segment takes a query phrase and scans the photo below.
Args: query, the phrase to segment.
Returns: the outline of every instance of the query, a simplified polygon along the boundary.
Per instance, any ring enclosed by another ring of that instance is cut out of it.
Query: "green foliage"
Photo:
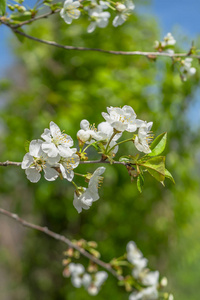
[[[157,137],[156,138],[152,143],[150,149],[151,147],[151,153],[148,154],[148,156],[156,156],[162,153],[164,150],[166,146],[167,137],[167,133],[166,132],[162,134]]]
[[[4,15],[6,11],[6,0],[0,0],[0,15]]]

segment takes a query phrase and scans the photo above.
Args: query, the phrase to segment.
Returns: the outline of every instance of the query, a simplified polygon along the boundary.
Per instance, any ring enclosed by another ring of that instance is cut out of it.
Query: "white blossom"
[[[111,126],[118,131],[121,132],[125,131],[132,132],[136,131],[137,127],[139,127],[142,121],[136,119],[136,115],[132,107],[126,105],[121,108],[117,107],[107,107],[108,114],[103,112],[102,115],[107,122],[110,123]]]
[[[165,36],[163,41],[159,42],[160,41],[155,41],[155,47],[156,49],[160,47],[163,49],[164,48],[171,47],[175,45],[176,44],[176,40],[174,38],[171,33],[167,33],[167,35]],[[171,49],[167,49],[166,52],[173,54],[175,52]],[[172,51],[174,52],[171,52]]]
[[[116,27],[123,24],[127,19],[128,17],[133,11],[135,7],[135,6],[131,0],[129,0],[125,1],[125,4],[124,4],[117,2],[116,5],[116,9],[118,12],[117,16],[114,18],[113,22],[113,26]]]
[[[72,154],[73,154],[74,150],[70,149],[71,146],[73,146],[73,142],[72,138],[68,135],[61,132],[60,128],[53,122],[50,122],[50,129],[45,129],[43,134],[40,136],[46,141],[42,143],[42,150],[50,157],[55,157],[59,154],[61,156],[66,157]]]
[[[84,286],[88,292],[89,294],[93,295],[97,295],[103,283],[104,283],[108,276],[107,272],[104,271],[100,271],[98,272],[92,276],[86,273],[83,277],[83,281],[82,281]]]
[[[74,287],[79,288],[82,286],[82,281],[83,275],[85,271],[85,269],[83,265],[81,264],[70,263],[68,267],[69,268],[69,272],[71,276],[71,281]]]
[[[80,159],[78,155],[74,153],[73,154],[67,157],[62,157],[59,162],[60,171],[61,171],[63,178],[67,179],[68,181],[72,181],[74,174],[73,169],[77,167],[79,165]]]
[[[104,138],[103,134],[96,129],[94,125],[90,125],[90,123],[85,119],[81,121],[80,125],[81,129],[77,132],[77,137],[81,142],[90,144],[94,142],[95,142],[95,140],[99,141],[100,140],[104,139]]]
[[[150,130],[153,124],[153,122],[148,122],[150,123],[145,122],[144,121],[140,127],[139,126],[138,134],[135,138],[135,139],[134,143],[136,148],[141,152],[147,153],[147,154],[151,152],[151,150],[149,146],[150,142],[152,138],[152,133],[151,135]]]
[[[25,169],[25,174],[26,172],[27,177],[30,181],[35,183],[39,181],[41,177],[41,173],[42,169],[44,172],[44,176],[46,180],[51,181],[55,180],[59,175],[57,171],[53,168],[52,167],[58,162],[60,158],[59,154],[55,157],[48,157],[43,151],[41,145],[42,147],[42,141],[40,140],[32,140],[29,146],[29,152],[25,154],[25,155],[22,162],[22,169]]]
[[[126,248],[127,252],[127,259],[130,263],[134,265],[134,267],[132,271],[132,275],[134,278],[138,278],[143,269],[147,266],[148,261],[145,257],[144,259],[142,252],[138,249],[136,243],[132,241],[131,241],[127,244]]]
[[[145,273],[145,274],[142,278],[142,282],[144,285],[151,286],[156,286],[158,285],[159,277],[159,272],[157,271],[153,271],[155,272],[149,272]]]
[[[103,122],[99,124],[97,128],[99,133],[102,137],[102,138],[105,142],[104,146],[106,149],[109,139],[110,141],[111,136],[113,135],[114,131],[113,127],[107,122]],[[117,133],[113,138],[110,143],[109,146],[111,148],[115,146],[116,145],[116,141],[121,137],[122,133]],[[113,154],[116,154],[118,151],[118,144],[116,147],[111,150],[112,155]]]
[[[188,79],[188,77],[193,76],[196,72],[196,68],[192,67],[191,66],[193,59],[191,58],[186,58],[186,59],[181,61],[182,66],[180,68],[181,76],[184,82],[185,81]]]
[[[101,176],[104,172],[105,171],[105,167],[101,167],[97,168],[91,177],[89,181],[88,188],[84,188],[84,186],[81,190],[75,191],[74,196],[73,204],[76,209],[78,212],[79,214],[82,210],[83,209],[89,209],[93,202],[98,200],[99,198],[98,189],[99,185],[101,182],[103,177]]]
[[[99,11],[101,12],[95,11],[91,11],[93,12],[89,12],[89,15],[91,19],[91,22],[87,29],[87,32],[90,33],[94,31],[96,27],[103,28],[105,28],[108,24],[110,16],[110,14],[109,12]]]
[[[133,293],[129,295],[129,300],[154,300],[158,299],[158,292],[155,286],[151,286],[153,287],[149,287],[142,290],[138,292],[133,292]]]
[[[80,15],[81,14],[79,9],[76,9],[80,6],[80,2],[79,1],[67,0],[64,3],[64,5],[60,12],[60,15],[64,20],[67,24],[71,24],[73,19],[78,19]]]

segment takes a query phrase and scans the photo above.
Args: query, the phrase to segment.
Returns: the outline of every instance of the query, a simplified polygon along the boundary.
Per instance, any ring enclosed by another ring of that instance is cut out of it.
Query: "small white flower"
[[[109,12],[105,12],[91,11],[93,12],[89,12],[90,17],[92,21],[88,27],[87,30],[88,33],[90,33],[94,31],[96,27],[103,28],[104,28],[108,25],[109,17],[110,19],[110,14]]]
[[[93,202],[98,200],[99,198],[98,189],[99,185],[102,180],[102,176],[101,176],[104,172],[105,171],[105,167],[101,167],[97,168],[91,177],[88,186],[88,188],[84,188],[83,186],[82,190],[76,191],[75,190],[73,204],[76,209],[78,212],[79,214],[82,210],[83,209],[89,209]]]
[[[32,140],[29,146],[29,153],[26,153],[23,159],[21,168],[26,170],[25,171],[25,172],[29,180],[34,183],[38,182],[40,180],[41,176],[40,172],[43,170],[44,172],[44,176],[46,180],[51,181],[55,180],[59,175],[57,171],[53,168],[52,167],[56,165],[60,158],[59,154],[55,157],[49,157],[43,152],[41,147],[42,145],[42,141],[40,140]]]
[[[61,132],[60,128],[53,122],[50,122],[50,131],[49,129],[45,129],[43,134],[40,136],[46,141],[42,143],[42,150],[50,157],[55,157],[59,154],[61,156],[66,157],[72,154],[74,152],[69,147],[73,146],[73,142],[72,138],[68,135]]]
[[[85,119],[81,121],[80,125],[81,129],[77,132],[77,137],[81,142],[89,144],[93,143],[96,139],[98,141],[104,139],[104,137],[101,132],[98,132],[94,125],[90,125],[90,123],[86,120]]]
[[[113,127],[107,122],[103,122],[99,124],[97,128],[99,133],[102,137],[102,141],[103,140],[106,142],[104,146],[106,149],[109,139],[110,141],[111,136],[113,135],[114,131]],[[116,145],[116,141],[121,137],[122,133],[117,133],[113,138],[109,145],[109,148],[111,148],[115,146]],[[111,150],[112,155],[113,154],[116,154],[118,151],[118,144],[116,147]]]
[[[98,271],[92,278],[92,276],[88,274],[84,274],[83,279],[83,284],[86,289],[90,295],[97,295],[103,283],[104,283],[108,276],[107,272],[103,271]]]
[[[108,114],[103,112],[102,115],[107,122],[110,123],[111,126],[118,131],[121,132],[125,131],[132,132],[136,131],[137,127],[139,127],[142,121],[136,119],[136,115],[132,107],[126,105],[121,108],[117,107],[107,107]]]
[[[154,300],[158,299],[158,292],[155,286],[151,287],[149,287],[144,289],[139,292],[134,292],[129,296],[129,300]]]
[[[144,121],[140,127],[139,126],[138,134],[135,138],[135,139],[134,143],[136,148],[141,152],[147,153],[147,154],[151,152],[151,150],[149,146],[149,144],[152,138],[152,135],[150,134],[150,130],[153,124],[153,122],[148,122],[150,123],[145,122]]]
[[[79,288],[82,286],[83,280],[83,275],[85,271],[85,270],[84,266],[80,264],[70,263],[69,266],[68,266],[71,277],[71,281],[74,287]]]
[[[132,271],[132,276],[135,278],[139,278],[141,274],[145,269],[147,265],[148,261],[146,258],[142,257],[143,258],[136,258],[132,260],[132,265],[133,263],[134,267]]]
[[[137,246],[134,241],[130,241],[127,245],[126,247],[127,253],[127,258],[130,263],[134,264],[134,260],[137,259],[139,259],[143,257],[143,255],[141,251],[137,248]]]
[[[74,153],[73,154],[67,157],[62,157],[59,162],[60,171],[61,171],[63,177],[69,181],[72,181],[74,174],[73,169],[76,168],[79,164],[80,160],[78,155]]]
[[[162,46],[165,47],[170,46],[174,46],[176,44],[176,40],[174,38],[171,33],[166,33],[168,34],[164,37],[164,41],[162,42]]]
[[[185,81],[189,78],[188,77],[192,76],[196,73],[196,69],[193,67],[191,67],[191,66],[193,59],[191,58],[186,58],[186,59],[181,61],[182,65],[180,69],[181,75],[181,79],[182,77],[183,81]]]
[[[114,18],[113,22],[113,26],[116,27],[123,24],[127,19],[129,16],[133,11],[135,7],[135,6],[132,1],[128,0],[124,3],[126,4],[118,3],[117,1],[116,5],[116,9],[118,12],[117,16]]]
[[[155,272],[151,272],[145,273],[145,274],[142,278],[142,282],[144,285],[151,286],[156,286],[158,285],[159,277],[159,272],[157,271],[153,271]]]
[[[64,3],[64,5],[60,12],[60,15],[64,20],[67,24],[71,24],[73,19],[78,19],[81,13],[80,14],[80,10],[76,9],[80,6],[80,2],[79,1],[67,0]]]

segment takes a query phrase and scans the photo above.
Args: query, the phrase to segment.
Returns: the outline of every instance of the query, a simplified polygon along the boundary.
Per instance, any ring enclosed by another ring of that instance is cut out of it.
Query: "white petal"
[[[26,153],[23,159],[21,167],[23,169],[27,169],[29,166],[30,168],[30,166],[34,161],[32,156],[28,153]]]
[[[108,277],[108,276],[107,272],[103,271],[100,271],[96,273],[95,278],[95,286],[99,288],[105,281]]]
[[[46,142],[50,143],[51,141],[51,134],[50,130],[46,128],[44,131],[44,132],[41,136]]]
[[[59,175],[57,171],[49,166],[47,164],[44,169],[44,178],[49,181],[53,181],[56,180],[56,179]]]
[[[78,276],[72,276],[71,279],[71,281],[74,287],[79,288],[82,286],[82,279]]]
[[[81,129],[85,130],[89,130],[90,129],[90,125],[88,121],[85,119],[83,119],[80,123],[80,125]]]
[[[38,140],[32,140],[29,146],[29,152],[31,156],[35,157],[39,157],[41,153],[41,147],[42,141]]]
[[[59,152],[57,148],[54,143],[49,143],[45,142],[43,143],[42,144],[42,150],[46,153],[47,153],[49,157],[58,157],[56,156],[60,153]]]
[[[83,285],[87,290],[90,285],[92,281],[92,279],[91,275],[90,275],[86,273],[83,275],[82,282]]]
[[[58,124],[57,126],[52,120],[50,123],[50,131],[53,138],[58,137],[56,136],[61,135],[61,132],[59,126],[58,128]]]
[[[31,182],[35,183],[39,181],[41,177],[41,174],[34,168],[29,168],[25,170],[25,172],[27,176],[27,177]]]
[[[91,22],[87,29],[87,32],[90,33],[91,33],[95,30],[96,26],[96,22]]]

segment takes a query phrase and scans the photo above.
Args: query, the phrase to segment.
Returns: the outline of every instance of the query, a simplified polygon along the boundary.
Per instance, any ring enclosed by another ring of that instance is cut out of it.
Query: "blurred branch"
[[[125,166],[129,165],[127,163],[118,161],[111,161],[113,162],[107,161],[100,159],[101,160],[85,161],[80,161],[80,164],[92,164],[99,163],[114,164],[120,164]],[[21,162],[16,162],[6,161],[4,162],[0,162],[0,166],[10,166],[14,165],[17,166],[21,166]]]
[[[62,235],[56,233],[50,230],[46,227],[41,227],[41,226],[30,223],[25,220],[21,218],[16,214],[10,212],[4,209],[0,208],[0,214],[6,215],[7,216],[13,219],[25,227],[26,227],[37,230],[57,240],[61,241],[66,244],[70,247],[77,250],[78,252],[96,264],[100,266],[106,270],[110,273],[120,281],[124,279],[124,277],[120,275],[118,275],[116,271],[113,269],[109,263],[106,263],[99,259],[95,257],[76,244],[70,241],[69,239]]]
[[[188,57],[200,59],[200,55],[192,55],[189,53],[176,53],[158,52],[154,52],[134,51],[121,51],[107,50],[96,48],[78,47],[66,45],[59,44],[53,41],[49,41],[37,38],[15,28],[16,25],[12,25],[6,22],[5,22],[3,18],[0,18],[0,23],[5,25],[7,26],[14,32],[31,40],[44,44],[64,49],[65,50],[89,51],[98,52],[116,55],[137,56],[144,56],[150,59],[155,59],[155,58],[160,56],[165,57],[175,58],[176,57]],[[25,22],[23,22],[23,25],[25,25]]]

